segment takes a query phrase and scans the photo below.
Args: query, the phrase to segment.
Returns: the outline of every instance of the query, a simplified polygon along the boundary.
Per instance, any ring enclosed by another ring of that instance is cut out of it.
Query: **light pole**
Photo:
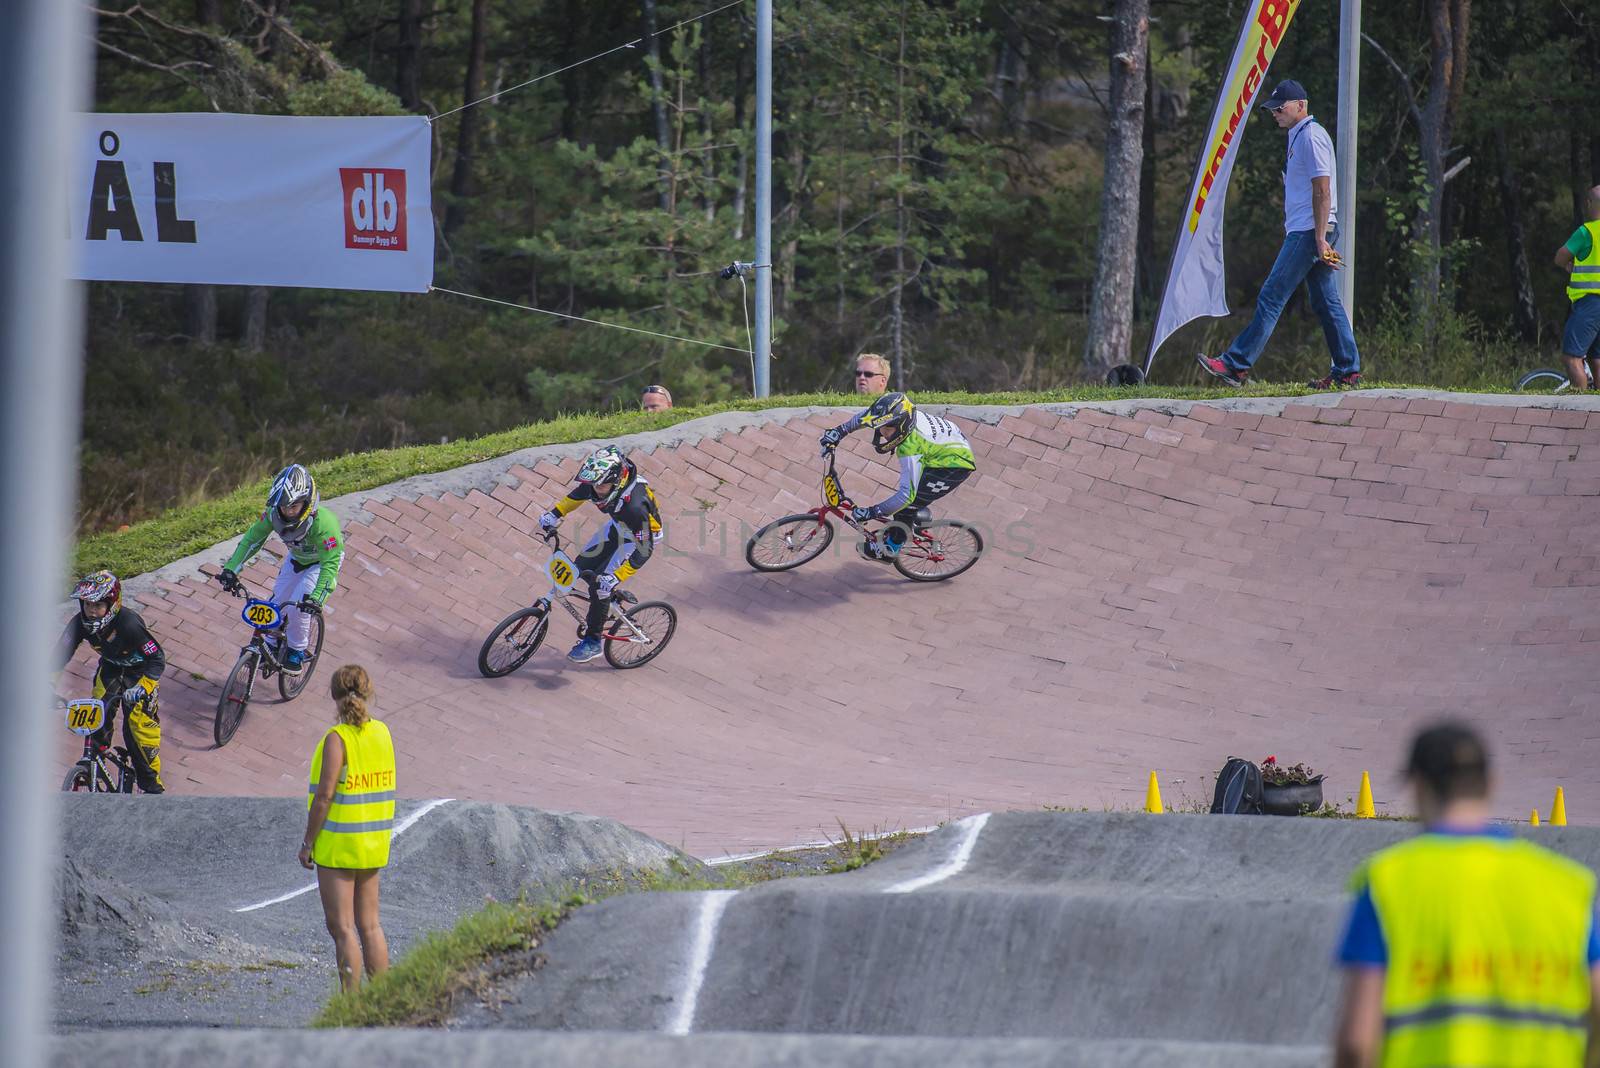
[[[770,396],[770,352],[772,313],[772,264],[771,239],[772,187],[772,0],[758,0],[756,20],[755,182],[756,186],[754,271],[755,275],[755,329],[753,363],[753,391],[756,398]]]
[[[1337,158],[1338,168],[1338,202],[1336,209],[1339,228],[1338,250],[1346,267],[1338,275],[1341,300],[1353,325],[1355,310],[1357,131],[1359,122],[1359,92],[1361,29],[1361,0],[1340,0],[1340,39]]]

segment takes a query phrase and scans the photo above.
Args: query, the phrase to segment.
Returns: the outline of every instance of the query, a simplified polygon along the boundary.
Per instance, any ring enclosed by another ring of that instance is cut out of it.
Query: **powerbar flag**
[[[203,283],[426,292],[433,273],[430,129],[424,117],[307,117],[173,113],[169,114],[79,114],[73,140],[70,231],[77,279],[112,281]]]
[[[1199,317],[1228,315],[1223,244],[1223,219],[1227,188],[1246,121],[1264,85],[1267,71],[1301,0],[1249,0],[1242,29],[1212,115],[1208,134],[1181,221],[1145,367],[1147,373],[1159,346],[1181,326]]]

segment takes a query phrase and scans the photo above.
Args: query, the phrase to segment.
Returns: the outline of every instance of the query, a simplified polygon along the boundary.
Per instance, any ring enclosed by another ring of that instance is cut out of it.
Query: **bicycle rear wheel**
[[[977,562],[984,548],[981,536],[976,529],[962,522],[945,520],[931,522],[916,529],[894,558],[894,565],[901,574],[915,581],[939,581],[954,577],[964,572]]]
[[[319,613],[311,615],[311,633],[308,648],[308,656],[297,674],[284,671],[279,671],[278,686],[281,697],[286,701],[293,699],[303,692],[313,673],[322,651],[324,636],[323,616]],[[283,651],[287,651],[286,644]]]
[[[1519,392],[1542,392],[1559,393],[1569,390],[1571,383],[1565,373],[1556,369],[1542,368],[1527,373],[1516,381],[1515,389]]]
[[[489,678],[503,677],[518,669],[538,650],[548,629],[548,613],[529,606],[512,613],[502,620],[484,642],[478,656],[478,667],[481,674]]]
[[[779,572],[797,567],[815,558],[827,549],[834,537],[833,525],[811,513],[783,517],[766,524],[755,532],[747,543],[745,556],[751,567],[762,572]]]
[[[639,604],[624,613],[632,624],[648,637],[648,642],[640,641],[621,620],[611,620],[602,643],[605,660],[617,669],[638,668],[653,659],[663,651],[675,632],[676,620],[675,610],[665,602],[652,601]]]
[[[235,734],[247,711],[259,654],[251,649],[241,654],[230,673],[220,696],[214,722],[214,740],[217,747],[225,746]]]

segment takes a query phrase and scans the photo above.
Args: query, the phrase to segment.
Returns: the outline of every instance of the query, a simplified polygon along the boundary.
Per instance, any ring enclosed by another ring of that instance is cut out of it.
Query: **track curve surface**
[[[567,487],[589,445],[541,448],[327,502],[344,519],[348,548],[319,675],[297,702],[258,701],[228,748],[211,748],[211,719],[221,682],[245,637],[237,605],[195,575],[230,549],[223,545],[130,583],[130,595],[169,649],[162,713],[167,787],[183,794],[302,794],[310,751],[330,713],[325,680],[339,662],[366,664],[401,753],[401,794],[506,802],[609,816],[703,857],[814,840],[832,831],[922,826],[975,812],[1055,805],[1099,807],[1139,803],[1149,771],[1160,771],[1168,801],[1209,799],[1211,775],[1230,754],[1304,761],[1329,775],[1329,796],[1342,801],[1369,769],[1381,804],[1402,805],[1396,768],[1410,728],[1441,713],[1469,716],[1489,731],[1500,763],[1502,815],[1524,815],[1564,784],[1574,822],[1595,818],[1600,730],[1587,715],[1600,623],[1591,586],[1600,584],[1600,404],[1584,398],[1538,400],[1367,391],[1297,399],[943,408],[972,438],[981,471],[935,513],[980,522],[991,550],[974,570],[947,584],[915,584],[857,557],[846,535],[820,560],[787,574],[757,575],[743,562],[743,538],[759,523],[818,502],[817,434],[845,413],[810,409],[714,416],[622,440],[661,497],[669,538],[631,587],[677,606],[679,632],[657,662],[630,673],[564,662],[573,633],[560,616],[545,647],[519,673],[494,682],[478,677],[475,654],[492,625],[544,587],[535,516]],[[857,435],[839,455],[847,489],[865,500],[889,491],[892,471]],[[92,663],[81,654],[62,690],[84,689]],[[267,587],[277,562],[260,559],[245,578]],[[77,754],[64,731],[57,754],[64,768]],[[586,534],[598,517],[589,509],[574,518]]]

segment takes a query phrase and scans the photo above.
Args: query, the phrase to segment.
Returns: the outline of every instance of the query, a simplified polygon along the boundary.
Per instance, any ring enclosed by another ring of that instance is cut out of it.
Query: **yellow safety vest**
[[[1600,221],[1592,221],[1584,224],[1584,228],[1588,230],[1591,242],[1591,248],[1588,255],[1575,263],[1567,290],[1568,299],[1574,303],[1583,297],[1593,295],[1600,295]]]
[[[366,869],[385,867],[388,862],[395,804],[396,764],[390,731],[382,721],[370,719],[359,728],[340,723],[331,728],[341,736],[345,749],[345,776],[336,791],[329,815],[312,848],[312,858],[320,867]],[[308,809],[313,801],[322,766],[325,735],[317,744],[311,763]]]
[[[1387,948],[1388,961],[1384,991],[1385,1032],[1381,1068],[1434,1068],[1493,1065],[1497,1068],[1582,1068],[1591,986],[1586,947],[1595,913],[1596,877],[1587,868],[1531,843],[1506,838],[1425,834],[1375,854],[1353,878],[1354,889],[1369,888]]]

